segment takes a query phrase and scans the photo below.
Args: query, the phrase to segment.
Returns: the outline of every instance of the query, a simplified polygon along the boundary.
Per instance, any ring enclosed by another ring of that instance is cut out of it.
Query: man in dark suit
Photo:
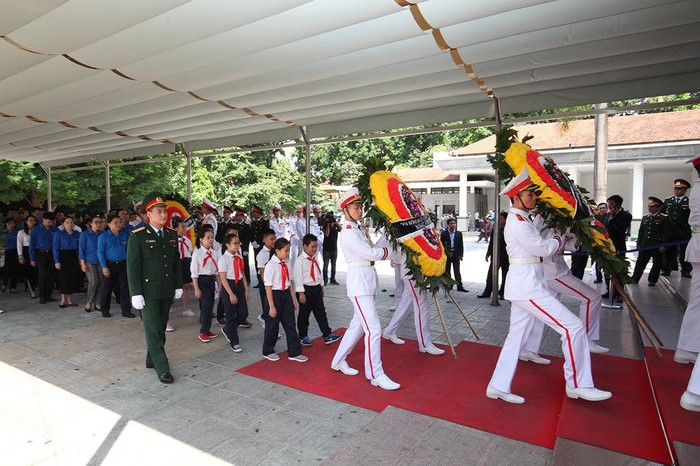
[[[618,195],[612,195],[607,200],[609,210],[605,218],[604,223],[608,231],[609,236],[616,250],[618,256],[625,256],[626,248],[626,240],[632,219],[632,214],[622,208],[623,198]],[[608,291],[603,296],[603,298],[609,298],[609,278],[606,272],[606,283],[608,287]],[[621,297],[617,296],[616,301],[621,302]]]
[[[499,263],[498,265],[501,269],[501,280],[499,290],[499,298],[504,300],[504,289],[506,277],[509,269],[509,261],[506,248],[506,244],[504,234],[504,230],[508,214],[507,212],[502,212],[498,215],[499,243],[498,241]],[[492,276],[494,264],[493,260],[493,238],[494,234],[492,230],[485,258],[487,261],[492,260],[487,275],[485,288],[482,294],[476,296],[479,298],[488,298],[492,296],[493,281]]]
[[[446,268],[449,274],[451,266],[453,269],[454,278],[457,283],[457,291],[467,292],[468,290],[464,289],[461,281],[460,264],[462,260],[464,252],[463,240],[462,233],[456,229],[456,221],[454,218],[450,218],[447,223],[448,227],[447,229],[442,231],[440,239],[446,249],[452,252],[451,257],[448,253]]]

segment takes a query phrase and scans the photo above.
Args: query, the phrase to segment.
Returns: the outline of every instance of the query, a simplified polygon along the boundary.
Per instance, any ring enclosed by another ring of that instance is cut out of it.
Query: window
[[[474,194],[483,194],[483,188],[476,187],[474,192],[476,193]]]
[[[411,191],[415,194],[427,194],[427,188],[411,188]]]
[[[431,190],[431,194],[452,194],[459,193],[459,187],[440,187],[438,188],[432,188]]]

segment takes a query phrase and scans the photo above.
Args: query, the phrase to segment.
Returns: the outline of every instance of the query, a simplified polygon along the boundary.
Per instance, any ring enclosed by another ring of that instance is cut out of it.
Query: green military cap
[[[687,180],[683,179],[675,179],[674,182],[674,188],[682,188],[686,189],[690,188],[690,184]]]
[[[661,206],[663,203],[664,202],[660,199],[656,197],[651,196],[648,198],[648,202],[647,205],[650,206],[654,205],[659,206]]]
[[[150,192],[144,199],[143,204],[143,211],[148,212],[152,208],[159,205],[165,206],[166,205],[164,196],[157,192]]]

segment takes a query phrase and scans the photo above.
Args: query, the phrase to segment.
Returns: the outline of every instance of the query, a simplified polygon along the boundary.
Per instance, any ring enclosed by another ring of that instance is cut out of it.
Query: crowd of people
[[[182,299],[182,315],[197,316],[190,306],[192,295],[198,301],[200,322],[197,339],[206,344],[218,336],[211,324],[217,321],[233,352],[243,352],[238,334],[240,328],[250,328],[251,264],[256,274],[261,303],[258,319],[264,330],[261,355],[268,361],[280,361],[275,348],[283,326],[290,361],[307,362],[302,348],[314,344],[309,337],[310,317],[313,313],[326,345],[341,341],[330,368],[350,377],[360,372],[347,364],[346,357],[364,334],[365,376],[373,385],[390,391],[401,387],[383,372],[380,338],[397,345],[406,343],[395,334],[401,322],[413,311],[419,352],[441,356],[445,351],[432,343],[430,335],[430,301],[409,273],[402,249],[394,250],[384,236],[374,244],[363,221],[362,203],[355,187],[339,199],[343,227],[333,213],[322,214],[320,206],[313,204],[308,223],[304,206],[298,205],[292,217],[282,217],[280,204],[273,205],[268,217],[258,205],[249,210],[226,206],[220,210],[206,198],[189,219],[175,218],[166,226],[167,208],[162,196],[151,194],[135,210],[117,209],[104,216],[35,210],[5,219],[3,291],[18,293],[24,290],[41,304],[57,301],[60,308],[78,306],[73,294],[86,292],[85,311],[99,310],[103,317],[110,317],[113,297],[125,318],[134,318],[133,309],[141,311],[147,345],[146,367],[155,369],[161,382],[173,383],[165,351],[165,332],[174,330],[168,319],[175,299]],[[526,401],[509,390],[518,360],[544,365],[551,362],[538,354],[545,324],[561,334],[567,396],[599,402],[613,395],[592,385],[590,353],[606,353],[608,349],[598,344],[601,303],[614,289],[602,295],[581,280],[589,257],[577,248],[576,238],[545,227],[542,217],[531,214],[537,198],[534,186],[516,178],[502,193],[511,199],[511,210],[498,214],[497,220],[481,219],[479,238],[490,242],[485,259],[490,260],[498,246],[502,273],[500,287],[492,282],[493,268],[489,272],[481,299],[497,291],[500,297],[511,301],[511,328],[485,395],[516,404]],[[654,260],[648,279],[649,285],[680,267],[682,277],[691,277],[694,249],[685,252],[690,235],[692,204],[685,194],[691,183],[680,179],[674,181],[675,195],[664,200],[651,196],[637,237],[638,259],[632,278],[638,283],[649,260]],[[336,285],[336,262],[340,245],[348,264],[347,291],[355,313],[343,338],[331,331],[323,300],[323,286]],[[625,255],[632,217],[617,194],[590,207],[598,223],[605,227],[619,255]],[[396,270],[396,311],[390,323],[382,331],[375,305],[377,278],[373,265],[375,260],[391,260]],[[453,276],[459,291],[465,292],[460,273],[465,244],[455,218],[447,218],[439,238],[449,251],[447,272]],[[694,363],[698,352],[696,336],[698,301],[694,284],[675,359],[678,363]],[[682,403],[687,409],[700,409],[699,397],[691,386]],[[580,301],[578,317],[560,303],[561,295]],[[570,268],[561,255],[566,249],[573,252]],[[606,273],[595,266],[597,284]],[[188,234],[192,227],[197,234],[194,243]],[[497,228],[499,245],[492,241]],[[61,299],[52,297],[56,289]]]

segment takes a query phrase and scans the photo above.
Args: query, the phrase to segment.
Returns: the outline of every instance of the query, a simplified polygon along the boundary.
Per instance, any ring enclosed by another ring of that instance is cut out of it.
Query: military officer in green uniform
[[[148,218],[148,224],[133,231],[127,244],[127,275],[132,304],[135,309],[140,309],[147,347],[146,368],[155,368],[161,383],[172,383],[174,379],[171,373],[165,349],[165,329],[168,321],[169,311],[174,299],[179,299],[182,295],[182,271],[177,246],[178,242],[177,233],[165,226],[167,215],[167,208],[163,197],[157,193],[148,194],[142,204]]]
[[[245,274],[247,282],[250,283],[249,252],[250,246],[254,239],[254,232],[250,221],[245,218],[246,210],[240,207],[234,207],[234,214],[228,226],[236,230],[240,240],[240,244],[244,260]]]
[[[269,228],[269,220],[263,216],[265,212],[259,206],[255,205],[251,211],[251,223],[252,242],[254,253],[255,271],[257,272],[259,269],[257,262],[257,255],[263,247],[263,233]],[[258,284],[254,287],[260,288],[263,279],[256,273],[258,279]]]
[[[668,242],[669,230],[670,223],[666,214],[660,213],[660,208],[663,203],[658,197],[649,197],[647,205],[649,212],[647,215],[643,216],[639,230],[637,240],[637,248],[640,249],[632,277],[635,283],[639,282],[650,259],[654,261],[648,276],[648,282],[649,286],[655,286],[661,270],[663,261],[663,255],[666,251],[665,247],[652,248],[654,246]]]
[[[667,214],[669,223],[669,241],[686,241],[690,240],[692,233],[688,220],[690,214],[689,199],[686,195],[687,189],[690,188],[690,183],[683,179],[674,179],[674,195],[665,199],[661,208],[661,213]],[[692,265],[685,260],[686,242],[678,246],[666,247],[665,262],[660,275],[670,275],[672,270],[678,270],[678,261],[680,256],[681,268],[681,275],[686,278],[691,278]]]

